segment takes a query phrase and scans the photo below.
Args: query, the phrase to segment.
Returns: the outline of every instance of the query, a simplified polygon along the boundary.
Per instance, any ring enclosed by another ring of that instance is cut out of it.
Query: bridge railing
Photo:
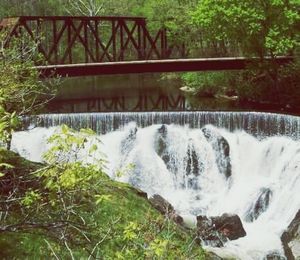
[[[180,55],[185,52],[177,50],[182,47],[174,46],[168,43],[166,30],[162,29],[153,35],[148,31],[145,18],[141,17],[91,17],[69,16],[20,16],[22,17],[4,18],[0,24],[0,30],[6,32],[5,47],[9,46],[13,38],[20,38],[25,37],[29,38],[37,44],[39,53],[42,55],[47,64],[97,63],[122,61],[139,60],[162,59],[175,58],[175,53]]]

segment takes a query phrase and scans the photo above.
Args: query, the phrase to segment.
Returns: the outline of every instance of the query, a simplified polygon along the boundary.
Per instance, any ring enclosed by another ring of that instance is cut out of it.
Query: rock
[[[241,221],[238,215],[225,214],[221,216],[213,217],[197,216],[197,233],[201,240],[210,245],[218,247],[222,247],[227,240],[233,240],[237,239],[246,235],[246,233],[244,229]]]
[[[156,151],[156,152],[162,159],[167,166],[167,168],[170,162],[170,157],[167,150],[167,139],[166,141],[167,135],[167,127],[164,125],[162,125],[157,131]]]
[[[258,218],[262,213],[266,211],[270,203],[270,202],[272,195],[272,191],[268,188],[262,188],[260,191],[260,192],[257,199],[256,199],[255,203],[253,203],[248,211],[246,216],[245,219],[248,222],[252,222]]]
[[[157,194],[154,194],[149,200],[152,205],[159,211],[164,214],[168,214],[174,210],[173,206],[161,196]]]
[[[270,253],[266,256],[265,255],[264,260],[286,260],[286,258],[278,252],[274,252]]]
[[[198,189],[198,176],[200,175],[204,168],[198,157],[196,150],[192,142],[188,143],[186,154],[183,159],[185,164],[185,173],[186,171],[185,180],[179,184],[183,188],[187,188]],[[168,149],[168,141],[167,137],[168,133],[168,129],[166,125],[162,125],[161,127],[157,129],[155,145],[155,150],[158,155],[163,161],[169,171],[176,175],[178,171],[176,159],[170,156]]]
[[[296,260],[300,259],[300,211],[299,209],[296,215],[288,227],[286,231],[282,233],[281,239],[285,255],[288,260],[292,260],[296,259]]]
[[[196,216],[195,215],[187,214],[182,215],[181,213],[181,217],[182,217],[184,222],[183,224],[186,228],[191,229],[195,229],[197,224]]]
[[[184,86],[179,89],[182,91],[188,93],[195,93],[195,89],[187,86]]]
[[[201,129],[205,137],[210,144],[211,144],[216,156],[216,161],[219,172],[225,176],[228,179],[231,175],[231,170],[230,147],[228,141],[220,134],[216,131],[212,131],[214,130],[205,127]]]
[[[189,144],[188,147],[187,156],[187,160],[186,171],[187,175],[190,175],[199,176],[199,170],[198,157],[194,148],[193,144]]]
[[[121,141],[121,151],[123,155],[127,155],[133,149],[134,143],[136,139],[136,134],[138,130],[137,127],[132,127],[134,128],[130,128],[128,133],[125,139]]]
[[[225,242],[227,241],[226,237],[221,233],[218,232],[214,227],[213,222],[212,224],[212,219],[205,216],[197,216],[197,234],[201,241],[206,245],[208,245],[216,247],[223,247]]]
[[[132,186],[130,186],[130,189],[133,191],[139,196],[146,199],[148,198],[148,194],[140,189],[136,188]]]
[[[230,240],[234,240],[247,235],[244,229],[241,221],[238,215],[234,214],[226,214],[226,213],[219,217],[212,217],[212,221],[216,229],[220,232],[226,237]]]
[[[183,225],[184,222],[182,217],[176,213],[173,206],[166,200],[161,196],[157,194],[154,194],[149,200],[150,202],[153,206],[155,208],[163,214],[165,215],[176,223],[180,225]]]
[[[198,178],[197,178],[203,171],[204,167],[203,164],[199,158],[197,153],[192,142],[188,143],[187,154],[184,160],[185,160],[186,164],[186,170],[187,182],[188,188],[191,188],[196,190],[199,189],[198,180]]]

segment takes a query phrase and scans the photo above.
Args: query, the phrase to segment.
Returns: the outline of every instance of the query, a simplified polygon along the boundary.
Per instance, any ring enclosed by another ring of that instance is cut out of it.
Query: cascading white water
[[[236,257],[243,259],[262,259],[270,252],[282,253],[280,235],[289,224],[300,207],[300,198],[298,194],[300,187],[300,121],[298,117],[287,117],[270,114],[250,114],[238,119],[238,113],[233,114],[219,113],[219,117],[208,112],[204,120],[198,113],[182,115],[195,124],[192,129],[189,125],[182,126],[173,124],[161,125],[170,121],[163,121],[176,115],[170,113],[169,117],[161,114],[149,113],[149,117],[145,113],[137,115],[145,117],[136,123],[121,123],[121,129],[104,134],[101,138],[102,151],[108,156],[108,174],[113,178],[121,181],[128,182],[145,191],[150,195],[158,193],[168,200],[180,214],[189,219],[198,215],[216,216],[225,213],[234,213],[239,215],[242,220],[247,236],[239,239],[227,242],[224,248],[209,248],[221,256]],[[46,139],[55,131],[56,127],[50,128],[36,128],[29,131],[16,133],[13,138],[12,148],[31,160],[42,161],[41,155],[47,148]],[[233,132],[222,128],[210,125],[204,126],[209,120],[221,125],[227,124],[230,130],[241,128],[246,125],[256,125],[247,131],[252,130],[258,138],[240,130]],[[261,118],[265,118],[265,126],[273,127],[272,122],[276,122],[281,125],[275,129],[262,129],[262,124]],[[276,131],[280,134],[285,131],[291,131],[292,138],[284,136],[276,136]],[[75,126],[83,115],[76,116],[72,115]],[[121,168],[125,173],[121,176],[117,176],[116,172]],[[131,171],[124,170],[130,164],[135,165]],[[151,121],[161,121],[157,124],[151,125]],[[104,114],[104,118],[111,117],[111,114]],[[233,125],[238,121],[241,125]],[[113,128],[113,124],[105,127]]]

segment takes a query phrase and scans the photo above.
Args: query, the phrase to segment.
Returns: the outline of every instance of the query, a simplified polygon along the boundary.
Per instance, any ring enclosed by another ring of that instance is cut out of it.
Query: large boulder
[[[149,198],[149,200],[153,207],[155,208],[170,219],[171,219],[178,224],[183,225],[184,223],[184,221],[182,217],[176,213],[174,207],[166,200],[161,196],[157,194],[154,194],[153,196]]]
[[[300,259],[300,209],[288,227],[286,231],[282,233],[281,239],[285,255],[288,260],[296,260]]]
[[[206,244],[217,247],[222,247],[227,240],[233,240],[237,239],[246,235],[246,233],[244,229],[241,221],[238,215],[232,214],[228,214],[224,213],[223,215],[214,217],[201,216],[197,216],[197,234],[200,239]]]
[[[226,178],[230,177],[232,173],[232,169],[230,155],[230,147],[228,141],[219,133],[208,127],[205,127],[201,129],[203,133],[204,136],[211,145],[215,153],[216,158],[216,162],[219,172],[225,176]]]
[[[215,229],[211,218],[204,216],[197,216],[197,235],[203,244],[208,245],[215,247],[222,247],[227,240],[225,236],[221,233],[220,233]]]

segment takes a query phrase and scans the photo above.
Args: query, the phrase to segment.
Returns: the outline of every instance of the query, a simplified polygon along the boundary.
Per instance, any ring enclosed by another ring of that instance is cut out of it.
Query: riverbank
[[[45,200],[39,199],[40,205],[30,207],[22,198],[29,191],[37,192],[45,189],[41,185],[41,179],[31,174],[43,165],[30,162],[11,152],[1,149],[0,154],[1,160],[13,166],[6,170],[2,165],[1,170],[5,174],[1,178],[1,209],[6,213],[1,215],[0,247],[0,258],[5,259],[30,259],[53,258],[65,259],[70,257],[76,259],[82,258],[87,259],[101,258],[108,259],[209,259],[200,246],[194,239],[192,232],[184,231],[167,218],[154,209],[145,197],[145,193],[139,191],[126,184],[110,180],[106,175],[102,174],[99,184],[99,195],[96,201],[86,193],[86,197],[81,199],[80,203],[76,205],[76,212],[83,221],[70,225],[61,225],[64,221],[68,223],[69,219],[63,219],[63,213],[58,220],[54,215],[55,205],[48,204]],[[10,202],[10,196],[15,199]],[[60,236],[65,233],[66,237]],[[15,183],[18,178],[19,183]]]

